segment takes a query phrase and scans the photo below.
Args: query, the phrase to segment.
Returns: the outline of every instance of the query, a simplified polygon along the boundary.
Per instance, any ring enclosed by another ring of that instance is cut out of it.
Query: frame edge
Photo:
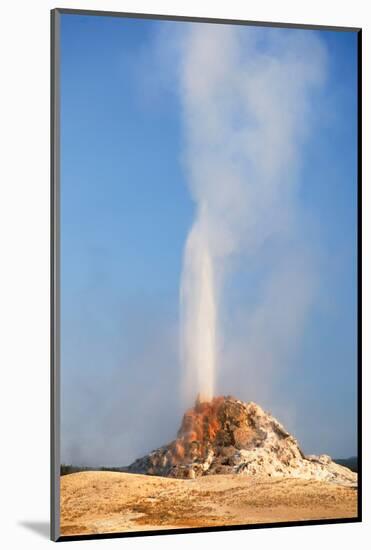
[[[51,261],[51,273],[50,286],[51,310],[50,375],[51,379],[50,392],[51,405],[50,441],[51,465],[50,469],[51,479],[50,504],[50,539],[57,542],[60,538],[60,479],[59,475],[60,467],[60,379],[59,360],[60,356],[59,325],[60,306],[59,287],[59,200],[60,183],[59,179],[60,169],[60,146],[59,135],[60,99],[59,90],[60,50],[59,46],[60,38],[60,9],[51,10],[50,37],[50,76],[51,80],[50,85],[51,94],[50,99],[50,158],[51,166],[50,195]]]

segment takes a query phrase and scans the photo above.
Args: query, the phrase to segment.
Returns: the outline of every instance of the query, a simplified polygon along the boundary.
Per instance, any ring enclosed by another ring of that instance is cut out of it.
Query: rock
[[[258,405],[252,402],[245,403],[232,397],[214,397],[210,402],[204,402],[198,397],[195,407],[185,412],[176,440],[153,451],[144,457],[138,459],[125,470],[131,472],[187,479],[193,479],[198,476],[217,474],[231,474],[268,477],[294,477],[306,479],[315,479],[353,486],[357,484],[357,474],[345,467],[334,463],[328,455],[312,455],[304,456],[297,441],[271,414],[267,413]]]

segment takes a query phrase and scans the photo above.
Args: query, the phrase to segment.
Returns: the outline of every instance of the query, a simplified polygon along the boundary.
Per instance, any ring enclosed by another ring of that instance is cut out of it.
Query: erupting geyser
[[[220,25],[192,25],[183,33],[179,77],[182,119],[184,131],[184,149],[182,157],[191,196],[195,204],[195,217],[186,241],[180,287],[181,331],[181,357],[184,374],[182,388],[186,405],[190,406],[199,392],[201,401],[209,401],[213,397],[217,372],[226,357],[237,356],[233,333],[220,342],[223,331],[221,307],[229,301],[225,291],[225,278],[242,265],[251,265],[251,273],[259,273],[259,283],[254,290],[244,324],[247,363],[251,369],[260,362],[267,363],[267,341],[271,346],[279,341],[268,360],[276,366],[278,351],[291,347],[283,340],[297,331],[310,303],[311,289],[311,266],[305,243],[297,241],[298,204],[296,193],[298,181],[297,170],[301,155],[301,146],[310,126],[311,93],[322,83],[325,64],[325,51],[315,34],[307,32],[304,39],[292,30],[278,34],[256,31],[246,34],[237,27]],[[265,257],[266,246],[271,250],[279,251],[272,262]],[[274,316],[271,312],[283,307],[286,316]],[[259,374],[255,372],[248,377],[253,381]],[[296,281],[300,281],[300,292],[296,292]],[[249,285],[248,274],[244,278],[245,284]]]
[[[199,391],[197,400],[208,401],[212,398],[214,390],[215,365],[216,357],[216,316],[217,312],[212,259],[205,238],[200,228],[200,224],[195,224],[188,238],[185,249],[184,266],[181,288],[182,328],[182,349],[184,366],[188,375],[194,380]]]

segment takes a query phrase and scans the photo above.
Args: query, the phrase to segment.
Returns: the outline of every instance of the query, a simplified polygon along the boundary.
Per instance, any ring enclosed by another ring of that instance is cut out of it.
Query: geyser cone
[[[195,406],[185,411],[176,439],[169,444],[153,451],[148,455],[135,461],[128,469],[129,472],[184,478],[193,478],[198,476],[214,474],[239,474],[252,476],[256,475],[266,477],[281,477],[285,476],[328,481],[345,484],[355,484],[358,476],[349,469],[334,463],[328,455],[316,455],[304,456],[297,441],[273,416],[266,412],[258,405],[252,402],[245,403],[230,396],[227,397],[215,397],[206,403],[197,398]]]

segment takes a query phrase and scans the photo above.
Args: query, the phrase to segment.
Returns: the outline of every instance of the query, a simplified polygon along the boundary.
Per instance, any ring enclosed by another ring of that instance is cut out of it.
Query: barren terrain
[[[291,478],[269,478],[229,475],[211,475],[189,480],[168,478],[126,473],[100,472],[83,472],[62,476],[61,481],[61,536],[161,529],[200,527],[338,518],[351,518],[357,516],[357,488],[322,481]]]

